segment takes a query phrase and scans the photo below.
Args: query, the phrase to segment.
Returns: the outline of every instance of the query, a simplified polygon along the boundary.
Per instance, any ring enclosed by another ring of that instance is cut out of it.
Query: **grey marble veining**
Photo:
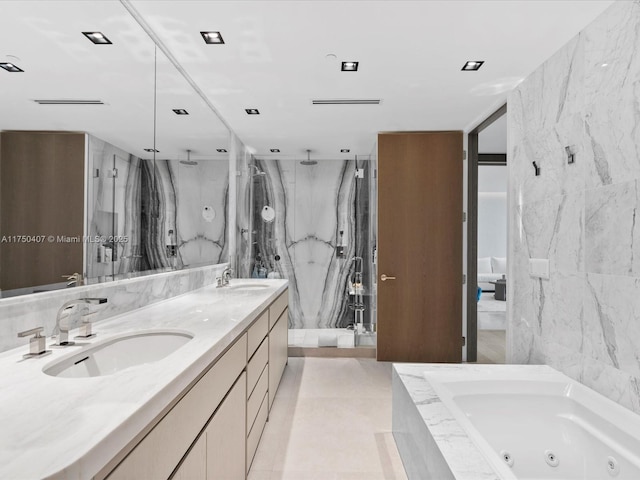
[[[409,479],[414,480],[442,479],[495,480],[501,478],[494,470],[476,445],[443,402],[431,385],[424,377],[424,372],[432,370],[442,371],[443,369],[480,371],[488,366],[472,365],[394,364],[392,381],[393,397],[393,433]]]
[[[640,89],[640,1],[616,2],[519,85],[508,97],[509,241],[507,360],[514,363],[546,363],[640,414],[640,310],[638,284],[640,280],[640,222],[637,215],[640,207]],[[529,258],[548,258],[550,263],[550,279],[540,279],[529,276]],[[575,163],[568,164],[564,149],[568,145],[575,154]],[[533,174],[533,160],[541,167],[540,177]]]
[[[86,242],[86,277],[92,278],[167,268],[178,268],[220,263],[229,259],[227,235],[228,216],[229,160],[201,159],[194,165],[186,165],[177,160],[155,159],[157,160],[140,159],[96,137],[89,136],[89,158],[87,232],[90,238],[105,237],[104,241]],[[105,248],[110,251],[105,259]]]
[[[29,339],[16,337],[18,332],[41,326],[45,329],[44,334],[48,336],[52,333],[56,320],[57,310],[68,300],[86,297],[108,297],[108,303],[95,308],[96,314],[94,321],[99,322],[119,314],[173,297],[214,283],[217,276],[220,276],[226,264],[216,265],[144,276],[124,280],[120,280],[4,299],[0,300],[0,352],[23,345],[27,353]]]
[[[365,285],[365,323],[371,322],[371,302],[370,298],[372,246],[370,236],[370,215],[369,204],[371,167],[368,160],[321,160],[316,165],[302,166],[299,160],[288,159],[284,160],[257,160],[256,165],[266,174],[250,176],[253,190],[253,202],[250,235],[254,242],[250,251],[251,261],[244,269],[249,276],[262,275],[275,275],[289,280],[290,301],[289,314],[291,328],[342,328],[354,323],[353,296],[348,294],[349,283],[353,281],[356,266],[353,257],[362,257],[363,280]],[[275,215],[273,221],[265,221],[261,214],[265,207],[273,208]],[[355,176],[356,169],[364,170],[362,179]],[[247,188],[244,197],[248,205],[250,193]],[[344,247],[344,256],[338,256],[339,247]]]
[[[40,478],[85,479],[93,478],[123,449],[137,439],[142,431],[173,403],[177,397],[198,379],[199,375],[234,342],[259,314],[286,289],[286,280],[264,280],[265,288],[257,291],[218,289],[212,285],[99,323],[97,338],[86,340],[90,345],[115,335],[137,333],[141,330],[179,330],[189,332],[193,337],[184,348],[164,358],[96,377],[75,379],[55,377],[43,374],[42,367],[78,351],[76,347],[57,349],[47,357],[22,361],[22,348],[0,353],[0,395],[2,399],[0,447],[0,477],[4,479],[31,479]],[[158,289],[172,282],[180,283],[174,274],[168,274],[165,285],[155,284]]]

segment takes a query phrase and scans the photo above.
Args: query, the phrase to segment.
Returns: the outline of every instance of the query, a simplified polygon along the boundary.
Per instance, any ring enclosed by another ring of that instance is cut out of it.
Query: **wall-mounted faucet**
[[[102,304],[107,302],[107,298],[81,298],[71,300],[63,304],[61,308],[58,311],[56,318],[56,324],[52,336],[58,336],[58,340],[57,345],[62,346],[67,346],[74,345],[74,342],[68,340],[69,331],[75,326],[68,320],[71,314],[69,310],[73,309],[76,305],[95,305]],[[87,326],[84,325],[83,333],[87,336]],[[94,336],[91,332],[90,323],[88,327],[89,336]]]

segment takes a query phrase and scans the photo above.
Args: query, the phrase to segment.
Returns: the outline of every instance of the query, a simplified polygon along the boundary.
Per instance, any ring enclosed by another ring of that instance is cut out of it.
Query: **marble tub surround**
[[[251,255],[249,274],[260,273],[260,267],[264,267],[264,275],[275,274],[290,281],[290,296],[289,317],[290,327],[300,329],[343,328],[354,322],[353,297],[348,295],[348,285],[354,274],[353,257],[362,257],[362,277],[365,288],[364,301],[364,324],[371,324],[371,277],[373,244],[370,222],[371,161],[367,160],[320,160],[314,165],[301,165],[301,159],[256,159],[255,164],[266,175],[252,177],[254,191],[252,221],[256,244]],[[265,221],[260,214],[266,205],[275,210],[274,221]],[[356,170],[360,170],[362,178],[356,177]],[[259,254],[261,261],[255,262]]]
[[[402,371],[396,364],[398,382],[394,386],[394,435],[401,431],[399,450],[405,464],[412,468],[409,477],[421,480],[448,478],[498,478],[502,479],[531,478],[599,478],[613,477],[637,478],[640,473],[639,445],[640,417],[554,369],[544,365],[417,365]],[[481,463],[477,463],[478,472],[469,475],[470,460],[480,452],[495,473],[487,475]],[[436,460],[445,462],[453,476],[446,476],[440,471],[427,467]],[[559,461],[559,465],[552,465],[544,460],[545,451],[550,450]],[[608,472],[610,459],[618,466],[618,472]],[[422,419],[408,426],[409,417],[417,418],[416,411]],[[503,452],[507,452],[514,464],[508,465]],[[425,437],[419,437],[420,428],[427,429]],[[396,408],[396,400],[405,400],[401,407]]]
[[[508,97],[509,243],[507,363],[548,364],[635,412],[640,413],[640,302],[640,233],[636,217],[640,202],[640,165],[637,160],[640,143],[638,96],[637,84],[640,79],[639,37],[640,1],[615,3],[520,84]],[[546,280],[530,277],[529,258],[547,258],[550,265],[550,278]],[[575,163],[568,164],[564,148],[569,145],[575,154]],[[533,176],[533,160],[542,168],[540,176]]]
[[[393,424],[393,433],[409,480],[446,479],[467,480],[496,480],[501,478],[486,459],[480,450],[458,422],[451,411],[445,406],[432,386],[424,376],[424,372],[441,372],[450,371],[483,372],[490,368],[501,368],[503,372],[519,372],[523,368],[518,366],[452,365],[412,364],[394,364],[392,375],[393,400],[392,404]],[[528,368],[547,370],[545,366]]]
[[[94,319],[97,331],[102,320],[173,297],[183,294],[214,283],[228,264],[218,264],[209,266],[162,273],[53,291],[0,300],[0,352],[20,346],[28,350],[28,338],[17,338],[17,333],[40,326],[45,327],[44,334],[50,336],[55,325],[58,310],[66,301],[86,297],[104,297],[108,299],[108,303],[90,308],[96,312]]]
[[[96,329],[100,336],[88,343],[106,339],[111,335],[148,330],[178,330],[195,335],[183,348],[156,362],[123,370],[107,376],[77,379],[55,378],[41,372],[45,365],[77,351],[77,347],[58,349],[45,358],[22,361],[23,347],[0,354],[0,420],[3,426],[3,434],[0,438],[0,478],[91,478],[104,467],[174,400],[210,363],[216,359],[287,286],[286,280],[263,280],[268,288],[252,291],[217,288],[213,285],[100,322]]]

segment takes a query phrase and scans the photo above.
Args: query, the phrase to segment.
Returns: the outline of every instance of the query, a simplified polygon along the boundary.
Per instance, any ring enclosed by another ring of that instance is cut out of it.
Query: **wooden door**
[[[378,268],[378,316],[377,359],[383,361],[410,362],[460,362],[462,353],[462,217],[463,145],[462,132],[381,133],[378,138],[378,217],[379,221]],[[383,281],[383,275],[396,278]]]
[[[8,290],[58,283],[65,281],[62,276],[83,272],[84,185],[85,135],[80,133],[12,131],[2,133],[0,156],[0,203],[2,207],[0,226],[0,236],[8,240],[0,243],[0,290]],[[20,241],[10,241],[17,237]]]

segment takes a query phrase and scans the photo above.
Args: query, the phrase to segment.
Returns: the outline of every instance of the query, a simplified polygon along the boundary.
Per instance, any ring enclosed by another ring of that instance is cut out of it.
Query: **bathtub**
[[[427,478],[548,479],[640,479],[640,416],[549,367],[539,366],[457,365],[415,365],[394,365],[394,434],[409,477],[422,480]],[[405,405],[401,412],[396,409],[399,381],[428,430],[423,453],[432,457],[442,455],[442,461],[424,462],[423,468],[406,468],[408,464],[415,463],[419,440],[413,437],[413,451],[407,451],[407,427],[399,416],[412,414]],[[478,471],[474,475],[474,462]]]

